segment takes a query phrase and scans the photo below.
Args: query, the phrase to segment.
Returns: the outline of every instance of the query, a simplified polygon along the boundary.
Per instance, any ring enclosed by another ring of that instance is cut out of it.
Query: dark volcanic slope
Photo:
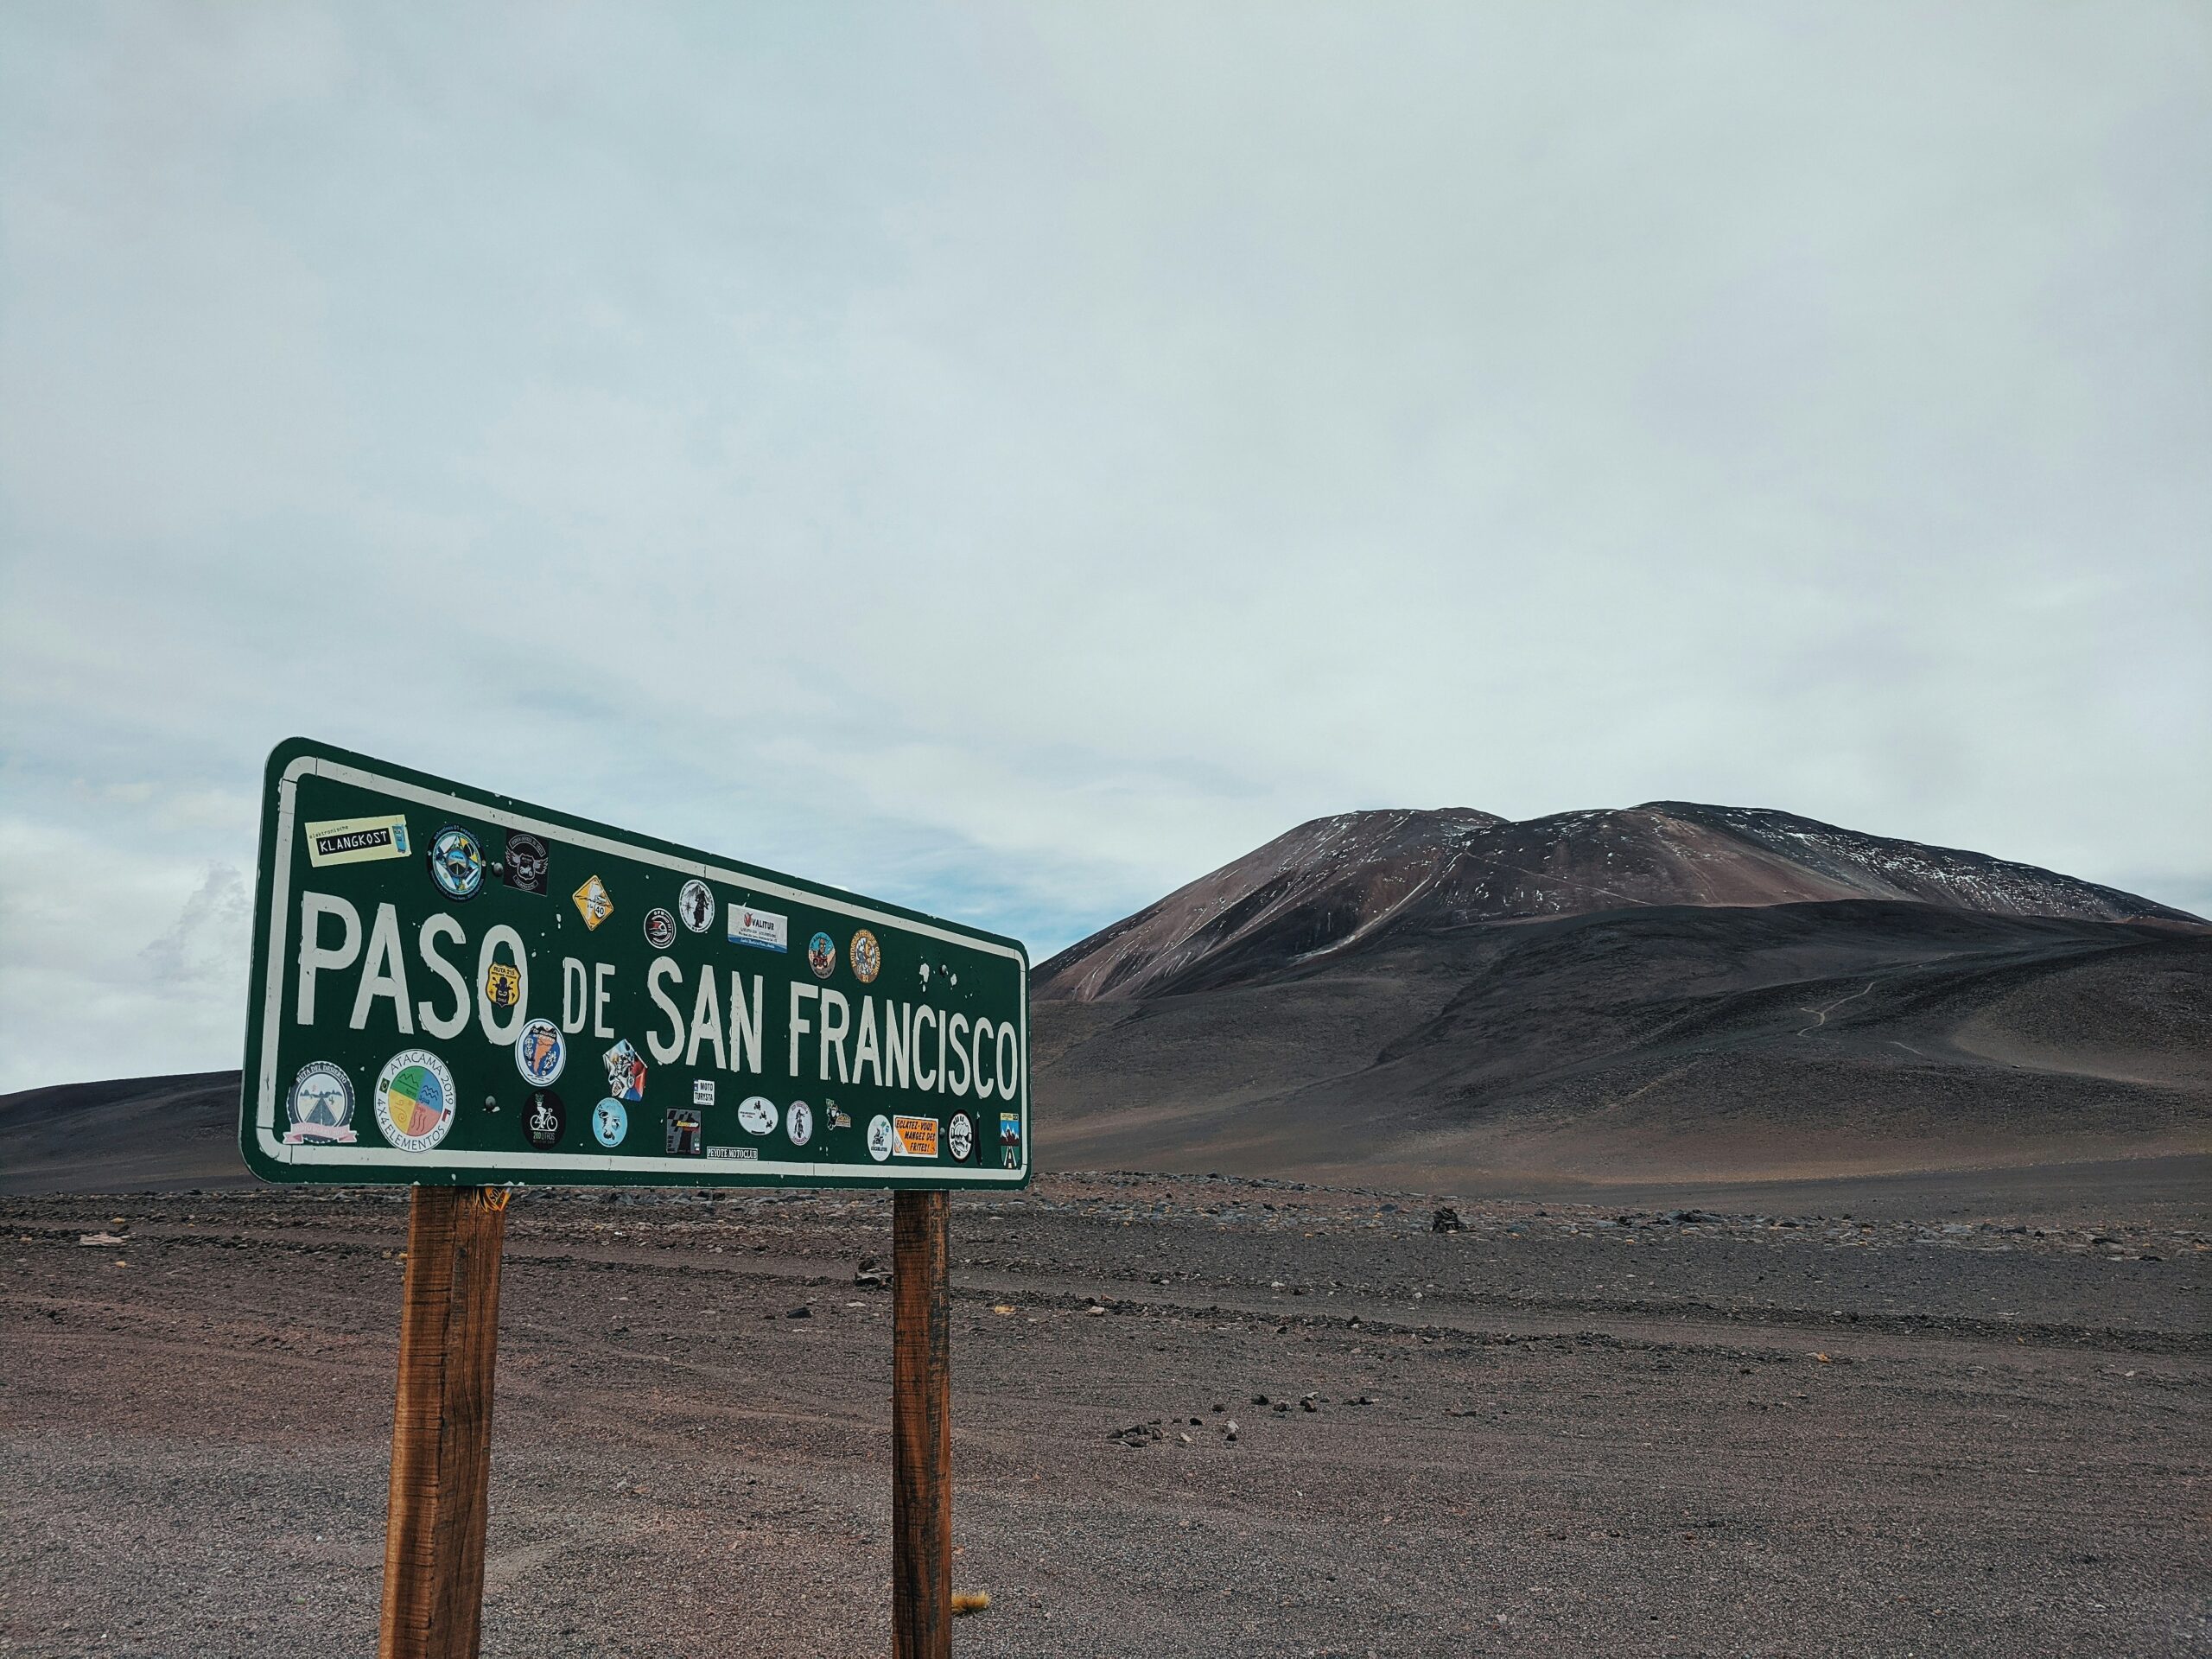
[[[1364,813],[1306,824],[1043,964],[1033,1022],[1041,1158],[1058,1168],[1140,1167],[1458,1183],[1779,1177],[2193,1150],[2212,1144],[2212,928],[2133,895],[1981,855],[1871,837],[1780,813],[1669,803],[1511,823],[1479,813]]]
[[[173,1191],[253,1184],[236,1146],[240,1075],[234,1071],[59,1085],[0,1096],[0,1192]]]
[[[1626,810],[1573,812],[1516,823],[1474,810],[1368,811],[1312,821],[1070,948],[1037,970],[1039,999],[1125,1000],[1268,979],[1395,928],[1425,928],[1649,906],[1751,906],[1852,899],[1907,900],[1994,915],[2113,921],[2147,919],[2202,926],[2200,919],[2138,896],[1975,853],[1872,836],[1773,810],[1655,802]]]
[[[1159,1167],[1513,1188],[1586,1180],[1772,1179],[2202,1150],[2212,1145],[2212,938],[2142,925],[1982,916],[1918,905],[1860,901],[1747,909],[1651,908],[1438,931],[1405,930],[1271,981],[1131,1001],[1039,1003],[1033,1014],[1040,1157],[1059,1168]]]

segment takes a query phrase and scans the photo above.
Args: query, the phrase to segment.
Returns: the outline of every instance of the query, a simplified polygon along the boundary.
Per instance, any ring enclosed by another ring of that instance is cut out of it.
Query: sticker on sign
[[[793,1185],[1006,1188],[1029,1175],[1028,959],[1019,942],[976,928],[304,740],[287,741],[269,759],[262,814],[240,1140],[250,1167],[266,1179],[343,1183]],[[410,822],[452,845],[504,851],[498,879],[457,881],[410,837]],[[577,1132],[518,1130],[557,1116],[546,1090],[586,1067]],[[819,937],[848,947],[812,960],[789,943]],[[547,869],[567,872],[561,903],[547,904]]]

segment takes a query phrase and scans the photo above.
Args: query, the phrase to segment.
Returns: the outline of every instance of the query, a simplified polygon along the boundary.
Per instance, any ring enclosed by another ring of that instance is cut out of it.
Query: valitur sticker
[[[404,816],[390,816],[315,822],[304,824],[310,866],[318,867],[408,856],[410,849]]]
[[[789,945],[789,923],[786,916],[733,903],[727,912],[727,938],[728,942],[785,953]]]
[[[896,1142],[892,1150],[894,1155],[904,1158],[934,1159],[938,1154],[939,1125],[936,1119],[897,1116],[891,1122]]]

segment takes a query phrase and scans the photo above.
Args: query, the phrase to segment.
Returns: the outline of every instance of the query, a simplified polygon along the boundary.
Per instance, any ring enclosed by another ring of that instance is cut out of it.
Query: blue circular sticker
[[[837,945],[827,932],[817,931],[809,942],[807,956],[810,967],[817,977],[826,980],[835,972],[837,957]]]
[[[448,825],[436,834],[426,856],[432,880],[448,899],[463,901],[474,896],[482,885],[486,865],[481,847],[473,834],[459,826]]]
[[[592,1126],[594,1136],[602,1146],[611,1148],[619,1145],[626,1136],[627,1128],[627,1113],[623,1103],[605,1097],[593,1109]]]

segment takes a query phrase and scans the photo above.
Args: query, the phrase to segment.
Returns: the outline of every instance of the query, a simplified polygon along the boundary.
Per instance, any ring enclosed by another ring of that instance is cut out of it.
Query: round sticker
[[[694,933],[705,933],[711,926],[715,918],[715,901],[712,891],[704,881],[695,878],[684,882],[680,891],[677,911],[685,926]]]
[[[754,1096],[747,1098],[739,1106],[738,1114],[741,1125],[746,1131],[756,1135],[767,1135],[775,1130],[780,1116],[775,1104],[765,1096]]]
[[[967,1161],[974,1148],[974,1126],[968,1115],[964,1112],[955,1114],[949,1125],[947,1135],[949,1148],[953,1158],[958,1161]]]
[[[871,931],[864,928],[855,932],[849,944],[849,963],[855,976],[862,983],[872,983],[876,978],[883,964],[880,944]]]
[[[449,825],[439,830],[427,854],[428,868],[435,885],[448,898],[456,900],[469,899],[480,889],[485,872],[485,861],[480,843],[472,833],[460,827]]]
[[[528,1144],[536,1150],[546,1151],[556,1148],[566,1132],[565,1108],[557,1095],[546,1089],[533,1091],[521,1115],[521,1122]]]
[[[627,1113],[623,1103],[606,1097],[598,1103],[593,1110],[592,1125],[594,1136],[601,1146],[611,1148],[619,1145],[626,1136],[627,1128]]]
[[[289,1127],[283,1139],[287,1144],[349,1144],[356,1141],[357,1135],[349,1126],[355,1106],[355,1092],[349,1076],[334,1064],[317,1060],[301,1068],[287,1095],[286,1108]]]
[[[673,943],[676,936],[676,921],[674,916],[665,908],[656,907],[649,912],[643,923],[646,940],[654,949],[664,950]]]
[[[887,1116],[879,1115],[873,1118],[868,1127],[867,1136],[868,1151],[872,1159],[880,1163],[887,1161],[892,1155],[895,1138]]]
[[[808,946],[808,960],[810,969],[818,978],[827,980],[834,971],[836,964],[837,950],[836,944],[826,932],[817,931],[812,937]]]
[[[788,1138],[794,1146],[804,1147],[812,1137],[814,1121],[812,1109],[807,1103],[800,1101],[791,1103],[785,1116],[785,1128]]]
[[[390,1145],[411,1154],[427,1152],[441,1143],[449,1130],[454,1116],[456,1097],[453,1077],[442,1059],[428,1050],[409,1048],[397,1052],[385,1065],[378,1079],[373,1099],[377,1121]]]
[[[525,1082],[540,1090],[556,1082],[565,1065],[565,1040],[556,1025],[550,1019],[537,1018],[526,1022],[514,1044],[514,1055],[518,1071]]]

